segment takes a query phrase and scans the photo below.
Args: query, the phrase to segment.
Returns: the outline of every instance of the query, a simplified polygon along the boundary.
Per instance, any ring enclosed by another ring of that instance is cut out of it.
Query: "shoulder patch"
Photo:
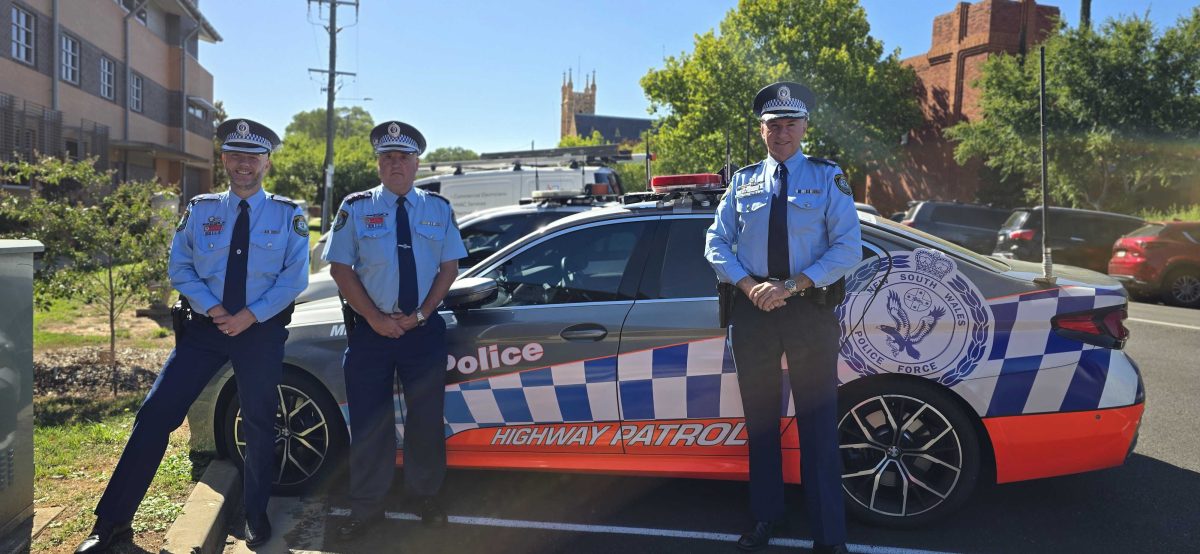
[[[344,198],[343,202],[347,204],[351,204],[358,201],[366,198],[370,198],[372,195],[371,191],[362,191],[354,193],[348,195]]]
[[[293,217],[292,226],[298,236],[305,237],[309,237],[309,227],[306,218],[302,215],[297,215]]]
[[[828,159],[816,157],[808,157],[808,160],[813,162],[831,166],[836,167],[838,166],[837,162]]]
[[[272,194],[268,197],[276,201],[290,206],[294,208],[299,206],[296,202],[289,198]]]
[[[335,232],[340,231],[344,227],[347,222],[349,217],[349,213],[345,209],[340,209],[337,214],[335,222],[332,230]]]
[[[180,232],[185,229],[188,221],[191,214],[191,205],[190,201],[189,203],[185,208],[184,212],[176,228],[176,233]]]
[[[834,180],[835,184],[840,191],[849,196],[853,196],[852,190],[846,178],[843,173],[839,172],[834,176]]]
[[[194,196],[190,201],[189,199],[189,204],[193,204],[204,201],[216,201],[220,198],[219,194],[211,193],[207,193]]]

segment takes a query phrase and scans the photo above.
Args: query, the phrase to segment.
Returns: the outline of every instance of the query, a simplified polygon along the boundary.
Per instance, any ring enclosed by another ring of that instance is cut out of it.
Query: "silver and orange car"
[[[745,480],[748,449],[735,367],[718,314],[714,274],[702,255],[704,237],[722,190],[661,179],[659,193],[646,201],[571,215],[510,244],[463,273],[444,303],[450,353],[446,362],[445,434],[451,467],[586,472]],[[863,260],[847,275],[848,295],[836,311],[842,323],[839,426],[847,505],[856,517],[879,524],[916,525],[942,517],[963,503],[980,481],[1004,483],[1121,466],[1134,446],[1145,402],[1140,370],[1124,351],[1127,297],[1120,284],[1105,275],[1073,267],[1057,267],[1057,283],[1037,282],[1040,265],[983,256],[873,215],[861,213]],[[345,454],[347,410],[341,365],[346,333],[337,298],[298,306],[290,328],[278,424],[279,492],[299,492],[332,470]],[[221,451],[239,461],[242,448],[235,384],[227,371],[213,381],[193,414],[193,431],[211,430]],[[780,420],[788,482],[799,482],[799,449],[793,420]],[[397,394],[397,444],[402,444],[403,396]]]

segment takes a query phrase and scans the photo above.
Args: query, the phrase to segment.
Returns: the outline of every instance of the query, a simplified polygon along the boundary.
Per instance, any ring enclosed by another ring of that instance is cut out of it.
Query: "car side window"
[[[704,256],[705,240],[705,232],[712,222],[708,219],[674,219],[668,229],[667,242],[658,282],[659,286],[658,299],[716,297],[716,274]]]
[[[496,299],[483,307],[487,308],[620,300],[618,290],[627,265],[639,241],[647,231],[648,223],[643,221],[601,225],[574,230],[552,237],[521,252],[482,276],[497,281],[499,292]]]

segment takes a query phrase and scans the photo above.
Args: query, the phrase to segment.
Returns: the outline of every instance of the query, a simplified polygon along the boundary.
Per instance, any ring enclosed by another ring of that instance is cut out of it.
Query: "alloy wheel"
[[[273,483],[284,486],[293,485],[312,479],[326,462],[331,446],[331,437],[328,418],[311,396],[301,389],[284,384],[278,387],[279,405],[276,412],[274,425],[276,433],[274,442],[275,458],[277,465]],[[240,409],[234,421],[233,439],[240,457],[244,460],[246,441],[242,433]]]

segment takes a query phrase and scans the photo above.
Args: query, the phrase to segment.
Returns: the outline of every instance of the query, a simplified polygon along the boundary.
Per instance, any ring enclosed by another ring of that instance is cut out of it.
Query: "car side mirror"
[[[455,311],[477,308],[493,300],[498,295],[498,286],[495,280],[488,278],[471,277],[473,278],[460,278],[452,284],[443,302],[445,308]]]

